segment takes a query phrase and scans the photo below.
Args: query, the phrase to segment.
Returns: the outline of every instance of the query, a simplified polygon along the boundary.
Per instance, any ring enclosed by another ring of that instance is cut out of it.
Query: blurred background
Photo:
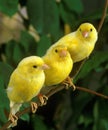
[[[104,8],[105,0],[13,0],[0,0],[0,128],[7,120],[9,109],[9,101],[6,94],[6,88],[8,84],[9,78],[10,75],[17,65],[20,60],[26,56],[35,55],[43,56],[48,48],[60,38],[65,35],[76,30],[79,25],[84,22],[91,22],[98,29],[99,24]],[[12,130],[26,129],[31,130],[108,130],[108,102],[107,100],[88,93],[79,91],[77,90],[73,92],[71,88],[70,89],[61,91],[53,95],[48,101],[47,105],[43,107],[39,107],[38,111],[34,114],[25,114],[20,118],[16,127],[12,128]],[[104,94],[108,96],[108,11],[104,23],[100,32],[99,37],[94,50],[90,57],[86,61],[78,74],[75,78],[74,81],[76,85],[94,90]],[[21,109],[23,109],[29,105],[25,103]]]

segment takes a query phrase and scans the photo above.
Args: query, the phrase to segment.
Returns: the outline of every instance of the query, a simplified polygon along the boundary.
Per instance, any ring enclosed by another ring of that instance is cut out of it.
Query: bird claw
[[[72,87],[74,92],[76,89],[76,87],[72,81],[72,80],[69,76],[63,81],[63,85],[64,84],[66,89],[69,89],[67,88]]]
[[[12,114],[11,112],[9,115],[9,120],[12,122],[11,127],[13,127],[17,125],[18,117],[17,116]]]
[[[66,81],[62,81],[64,82],[61,84],[65,85],[65,88],[66,90],[69,89],[69,85],[70,84],[66,83]]]
[[[31,102],[31,109],[32,113],[35,113],[37,109],[38,108],[37,103],[33,102]]]
[[[44,95],[39,94],[38,96],[40,101],[41,105],[42,106],[47,104],[48,97]]]

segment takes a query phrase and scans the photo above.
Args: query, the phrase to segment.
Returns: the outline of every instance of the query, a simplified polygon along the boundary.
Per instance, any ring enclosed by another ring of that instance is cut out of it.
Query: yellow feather
[[[12,114],[15,114],[19,109],[22,103],[30,101],[30,100],[38,94],[44,83],[45,79],[44,71],[43,71],[42,67],[44,64],[44,60],[43,62],[42,58],[35,56],[31,56],[26,58],[25,58],[19,63],[17,67],[13,72],[11,75],[7,90],[7,94],[10,101],[10,106]]]
[[[93,50],[98,37],[97,34],[97,32],[95,28],[92,24],[88,23],[84,23],[80,25],[78,29],[74,32],[70,33],[71,34],[66,35],[58,41],[53,45],[49,48],[51,49],[56,46],[59,45],[63,45],[67,47],[69,52],[70,52],[71,58],[72,58],[74,63],[77,62],[78,62],[86,58],[90,55]]]
[[[43,90],[42,91],[45,93],[51,89],[53,88],[50,86],[55,85],[56,85],[60,83],[66,79],[70,73],[72,69],[73,65],[73,62],[69,53],[67,50],[67,47],[66,47],[62,45],[59,45],[55,47],[47,51],[47,52],[43,58],[44,62],[49,66],[49,69],[45,70],[45,87],[41,89]]]

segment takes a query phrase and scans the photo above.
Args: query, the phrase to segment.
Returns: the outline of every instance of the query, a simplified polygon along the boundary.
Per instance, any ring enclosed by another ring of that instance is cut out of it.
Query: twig
[[[108,5],[108,0],[106,0],[104,8],[103,14],[100,21],[99,25],[97,30],[98,32],[99,33],[101,29],[105,19],[107,11]]]
[[[85,92],[90,93],[97,96],[107,99],[108,99],[108,96],[102,94],[87,88],[83,87],[76,86],[76,90],[84,91]],[[66,87],[62,85],[60,86],[54,90],[50,91],[48,95],[47,96],[49,97],[53,95],[59,91],[65,88]]]
[[[76,90],[78,90],[90,93],[97,96],[107,99],[108,99],[108,96],[102,94],[89,89],[82,87],[80,87],[76,86]],[[66,87],[63,85],[58,86],[56,89],[54,89],[47,94],[46,96],[49,98],[50,97],[59,91],[64,89]],[[29,108],[26,108],[23,110],[16,113],[16,115],[18,118],[22,115],[26,113],[30,113],[31,111],[31,107],[27,107]],[[8,122],[4,124],[5,125],[1,127],[3,128],[0,128],[0,130],[4,130],[9,127],[10,124],[11,126],[11,121],[9,120]],[[40,102],[37,102],[37,106],[40,107],[41,106]]]
[[[103,98],[108,99],[108,96],[102,94],[92,90],[86,88],[80,87],[77,86],[77,88],[76,86],[77,90],[84,91],[92,94]]]
[[[106,16],[108,5],[108,0],[106,0],[105,3],[103,12],[99,25],[97,31],[98,33],[98,35],[100,31],[104,22]],[[77,67],[77,70],[74,76],[75,78],[80,71],[82,67],[86,60],[86,59],[82,61],[79,67],[78,69]]]

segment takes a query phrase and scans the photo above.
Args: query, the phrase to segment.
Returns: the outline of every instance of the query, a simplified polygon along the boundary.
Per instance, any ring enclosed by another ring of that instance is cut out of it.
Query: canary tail
[[[10,112],[8,120],[11,120],[12,123],[9,127],[9,128],[12,127],[16,126],[17,124],[18,117],[15,115],[19,110],[22,104],[20,103],[15,103],[11,101],[10,102]]]

